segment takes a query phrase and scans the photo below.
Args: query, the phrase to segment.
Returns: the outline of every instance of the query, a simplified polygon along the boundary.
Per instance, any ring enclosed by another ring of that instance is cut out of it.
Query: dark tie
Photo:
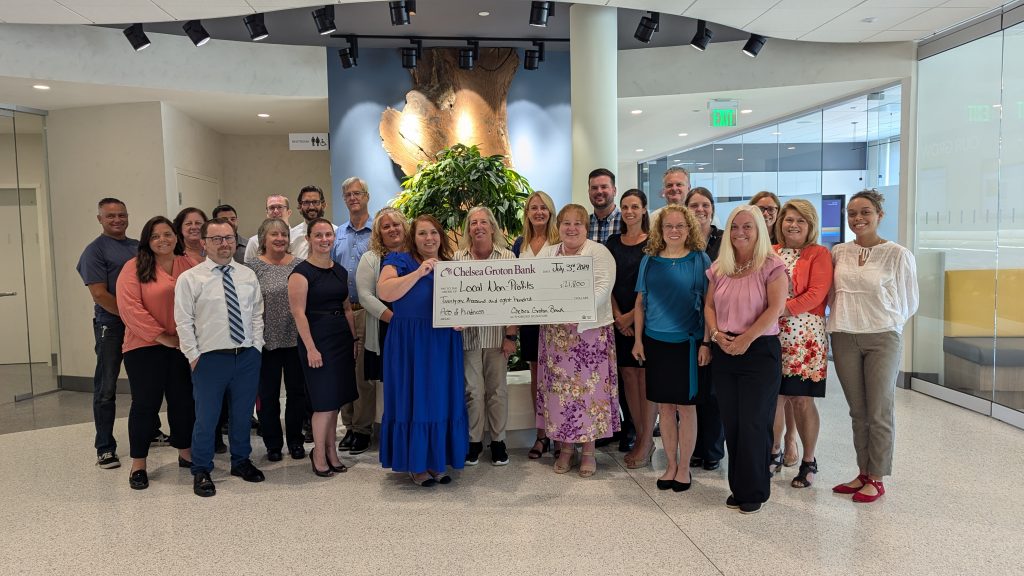
[[[232,268],[229,264],[216,267],[223,273],[223,286],[227,305],[228,317],[231,339],[236,344],[241,344],[245,339],[238,298],[231,275]]]

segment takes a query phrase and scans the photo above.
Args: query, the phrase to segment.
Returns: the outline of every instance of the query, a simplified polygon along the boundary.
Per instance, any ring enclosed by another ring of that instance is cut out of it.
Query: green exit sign
[[[710,123],[711,127],[732,127],[736,126],[736,109],[732,108],[721,108],[717,109],[713,108],[710,115]]]

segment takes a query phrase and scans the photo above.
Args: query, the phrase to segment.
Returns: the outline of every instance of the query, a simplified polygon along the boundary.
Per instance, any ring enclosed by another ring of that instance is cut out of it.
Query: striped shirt
[[[505,335],[505,326],[485,326],[481,327],[465,327],[462,332],[464,350],[470,350],[492,348],[498,348],[502,346]],[[510,260],[515,259],[515,255],[509,250],[501,248],[495,246],[487,260]],[[453,259],[457,261],[464,261],[475,260],[470,248],[458,250]]]

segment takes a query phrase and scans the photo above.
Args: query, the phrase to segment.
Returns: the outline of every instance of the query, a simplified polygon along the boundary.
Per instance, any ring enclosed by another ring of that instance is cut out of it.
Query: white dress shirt
[[[596,318],[594,322],[582,322],[578,324],[578,332],[581,333],[588,329],[599,328],[613,323],[614,319],[611,306],[611,295],[616,276],[616,266],[614,258],[604,245],[591,240],[586,240],[579,253],[580,256],[592,256],[593,260]],[[544,247],[537,256],[541,258],[557,257],[558,252],[563,244],[560,243]]]
[[[827,332],[874,333],[893,331],[901,334],[905,323],[918,310],[919,296],[915,258],[909,250],[891,240],[864,250],[852,241],[833,246],[834,279],[829,301],[830,313],[826,326]],[[860,265],[861,256],[866,256],[864,264]]]
[[[213,350],[243,347],[253,347],[261,351],[265,343],[263,333],[264,322],[263,317],[264,305],[257,277],[251,269],[232,260],[227,263],[232,269],[231,275],[238,298],[245,338],[242,343],[235,343],[231,338],[228,320],[228,312],[223,285],[223,273],[215,268],[219,265],[208,258],[180,275],[175,286],[174,313],[180,349],[191,363],[202,354]]]

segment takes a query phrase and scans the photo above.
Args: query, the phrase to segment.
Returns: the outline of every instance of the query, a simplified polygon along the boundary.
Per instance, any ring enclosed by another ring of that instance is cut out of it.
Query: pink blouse
[[[174,293],[176,280],[180,274],[194,265],[192,259],[184,255],[174,257],[172,274],[168,274],[160,266],[156,266],[156,276],[154,280],[143,284],[139,282],[136,265],[137,259],[133,258],[125,264],[117,280],[116,295],[119,313],[126,327],[122,351],[126,352],[143,347],[158,345],[155,339],[162,334],[176,335],[176,323],[174,317]]]
[[[734,334],[743,334],[768,307],[767,285],[778,277],[787,275],[785,265],[779,257],[772,252],[760,269],[741,277],[732,277],[718,274],[716,264],[706,271],[708,278],[716,283],[713,298],[718,330]],[[779,324],[773,321],[761,336],[777,335],[779,331]]]

